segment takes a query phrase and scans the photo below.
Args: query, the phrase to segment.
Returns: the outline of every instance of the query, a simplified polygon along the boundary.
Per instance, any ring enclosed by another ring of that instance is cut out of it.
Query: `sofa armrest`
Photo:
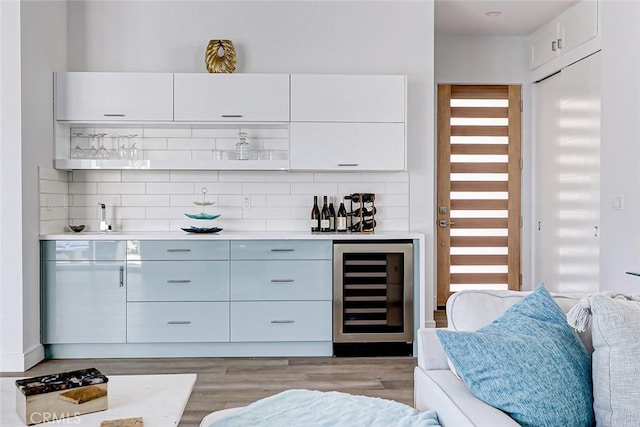
[[[438,370],[449,369],[447,357],[436,334],[436,328],[421,328],[417,331],[418,345],[418,366],[424,370]]]

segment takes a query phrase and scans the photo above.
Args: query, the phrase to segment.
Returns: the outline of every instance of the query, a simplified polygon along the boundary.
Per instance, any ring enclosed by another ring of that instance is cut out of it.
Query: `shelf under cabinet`
[[[92,169],[128,169],[151,170],[289,170],[289,160],[198,160],[186,161],[164,160],[109,160],[87,159],[54,159],[54,169],[65,170]]]

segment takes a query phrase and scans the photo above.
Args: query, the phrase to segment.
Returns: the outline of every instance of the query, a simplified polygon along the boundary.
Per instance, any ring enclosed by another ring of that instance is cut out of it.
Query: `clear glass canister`
[[[250,144],[246,138],[248,133],[240,131],[239,134],[239,140],[236,144],[235,149],[236,147],[236,160],[249,160],[251,156],[251,149]]]

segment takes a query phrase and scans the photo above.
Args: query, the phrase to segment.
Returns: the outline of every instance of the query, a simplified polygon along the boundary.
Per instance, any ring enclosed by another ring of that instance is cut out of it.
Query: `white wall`
[[[528,55],[528,38],[520,36],[470,36],[437,34],[435,40],[435,83],[486,84],[522,84],[522,98],[524,105],[522,116],[522,152],[523,162],[521,195],[522,201],[521,210],[524,225],[521,231],[521,271],[523,275],[522,290],[532,289],[531,276],[531,178],[531,129],[532,113],[531,86],[529,82]]]
[[[636,294],[640,293],[640,277],[626,275],[624,271],[640,271],[640,189],[639,183],[640,147],[639,139],[640,133],[640,28],[640,2],[607,0],[601,2],[602,22],[602,62],[601,185],[600,289]],[[611,198],[620,195],[624,197],[624,210],[612,210]]]
[[[2,91],[2,108],[0,115],[2,126],[1,162],[0,249],[1,277],[0,286],[2,321],[0,325],[0,371],[22,371],[40,361],[44,354],[40,340],[39,250],[39,212],[38,165],[51,165],[52,151],[52,72],[66,65],[66,1],[4,1],[0,4],[2,24],[0,34],[2,42],[2,61],[0,87]]]
[[[426,312],[428,319],[432,318],[434,269],[433,260],[434,141],[433,133],[433,1],[417,1],[156,1],[74,1],[69,3],[68,28],[68,71],[205,72],[204,55],[208,40],[215,38],[232,39],[238,53],[237,73],[323,73],[408,74],[408,105],[409,229],[427,234],[425,261],[427,280]]]
[[[20,3],[16,1],[0,2],[0,91],[1,95],[0,100],[0,371],[23,370],[23,315],[25,311],[23,305],[22,272],[22,202],[20,182],[21,168],[20,65]]]

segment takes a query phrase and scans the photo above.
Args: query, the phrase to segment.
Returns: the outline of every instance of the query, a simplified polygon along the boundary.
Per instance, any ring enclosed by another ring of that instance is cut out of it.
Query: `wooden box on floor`
[[[83,414],[105,410],[108,408],[108,378],[94,368],[85,369],[17,380],[16,407],[18,415],[26,425],[34,424],[79,416]]]

